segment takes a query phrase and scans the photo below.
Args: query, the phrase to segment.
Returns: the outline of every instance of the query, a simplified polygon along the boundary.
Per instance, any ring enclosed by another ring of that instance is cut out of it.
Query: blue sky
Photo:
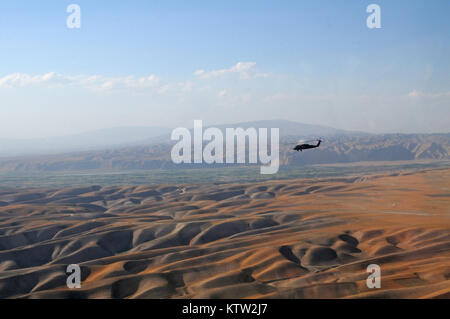
[[[100,128],[119,126],[193,126],[193,119],[203,119],[206,125],[250,120],[286,118],[308,123],[329,125],[340,128],[376,132],[448,132],[450,125],[450,2],[446,0],[378,1],[343,0],[295,1],[164,1],[46,0],[34,1],[17,0],[0,2],[0,110],[1,120],[0,137],[23,137],[63,135]],[[381,7],[382,29],[368,29],[366,7],[374,2]],[[73,2],[81,7],[81,29],[68,29],[66,7]]]

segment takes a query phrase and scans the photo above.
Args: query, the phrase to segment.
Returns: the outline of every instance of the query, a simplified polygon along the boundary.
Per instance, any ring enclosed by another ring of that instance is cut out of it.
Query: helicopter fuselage
[[[321,142],[320,139],[317,145],[304,144],[298,145],[293,149],[298,152],[298,151],[302,151],[307,149],[311,149],[318,148],[320,146]]]

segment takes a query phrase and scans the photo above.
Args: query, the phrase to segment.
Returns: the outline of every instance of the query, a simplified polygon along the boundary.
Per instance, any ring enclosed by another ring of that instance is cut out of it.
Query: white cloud
[[[143,77],[125,76],[127,77],[105,77],[97,75],[83,75],[71,76],[59,74],[55,72],[51,72],[40,75],[32,75],[21,73],[16,73],[0,77],[0,88],[12,88],[34,86],[41,86],[56,87],[64,85],[73,86],[78,86],[91,89],[106,90],[125,88],[153,88],[158,86],[159,78],[154,75]]]
[[[408,94],[408,97],[413,98],[437,98],[446,97],[450,97],[450,92],[446,92],[430,94],[431,93],[425,93],[415,90],[414,90]]]
[[[232,83],[229,87],[219,87],[213,83],[207,83],[200,80],[204,79],[217,78],[230,74],[238,75],[242,79],[247,79],[261,77],[267,77],[267,74],[256,72],[256,62],[240,62],[227,69],[220,69],[208,71],[201,70],[196,71],[192,77],[179,82],[163,82],[155,75],[151,75],[139,77],[133,75],[125,76],[109,77],[96,74],[84,75],[67,75],[55,72],[51,72],[35,75],[24,73],[16,73],[0,76],[0,89],[23,88],[31,87],[48,88],[55,89],[69,87],[75,87],[104,92],[112,92],[124,90],[147,90],[156,94],[162,95],[168,92],[181,96],[215,90],[218,98],[230,97],[229,93],[233,85]]]
[[[192,91],[194,87],[194,83],[193,82],[188,80],[189,81],[179,83],[179,87],[180,87],[182,92],[188,93]]]
[[[198,70],[194,72],[194,75],[202,79],[217,78],[229,74],[239,74],[242,78],[246,79],[254,77],[268,77],[268,75],[266,74],[255,73],[254,68],[257,64],[254,62],[238,62],[237,64],[227,69],[211,70],[213,71]]]
[[[269,74],[265,73],[258,73],[253,77],[259,77],[268,78],[269,76]]]
[[[194,72],[195,77],[196,76],[200,76],[200,77],[204,75],[205,73],[205,71],[203,70],[198,70]]]
[[[267,78],[268,73],[256,73],[256,62],[239,62],[229,68],[208,71],[202,70],[195,71],[193,78],[177,83],[160,83],[160,79],[155,75],[151,75],[142,77],[130,76],[108,77],[100,75],[66,75],[55,72],[33,75],[25,73],[14,73],[0,77],[0,89],[19,88],[38,86],[50,88],[70,87],[71,86],[103,91],[127,89],[151,89],[160,94],[166,93],[169,90],[175,89],[183,93],[189,93],[193,91],[194,87],[201,91],[201,86],[197,86],[195,81],[199,79],[205,79],[218,78],[230,74],[238,75],[242,79],[246,79],[262,77]],[[226,96],[226,92],[221,92],[220,97]]]
[[[169,85],[165,85],[160,87],[157,89],[157,91],[159,94],[163,94],[167,92],[170,88],[170,86]]]
[[[416,90],[414,90],[408,94],[408,97],[410,97],[414,98],[422,96],[423,93],[420,92]]]
[[[222,90],[218,93],[218,97],[220,97],[221,98],[226,96],[227,94],[227,90],[225,89],[223,90]]]
[[[41,75],[37,75],[33,76],[28,74],[14,73],[0,78],[0,88],[23,87],[48,82],[57,77],[55,72],[51,72]]]

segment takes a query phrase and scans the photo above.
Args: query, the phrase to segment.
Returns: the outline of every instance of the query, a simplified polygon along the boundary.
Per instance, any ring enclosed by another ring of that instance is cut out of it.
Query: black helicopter
[[[304,150],[318,148],[321,144],[322,140],[320,139],[316,140],[308,141],[306,143],[297,145],[293,150],[297,151],[302,151]],[[308,144],[309,142],[313,142],[316,141],[317,143],[316,145]]]

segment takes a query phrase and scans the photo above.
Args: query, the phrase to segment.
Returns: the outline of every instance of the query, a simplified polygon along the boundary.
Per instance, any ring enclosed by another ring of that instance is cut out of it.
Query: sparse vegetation
[[[26,188],[47,187],[74,187],[86,185],[99,185],[103,186],[122,185],[145,185],[168,184],[203,183],[228,183],[232,182],[247,183],[270,180],[277,180],[303,178],[314,178],[340,176],[345,176],[363,173],[396,172],[404,170],[449,167],[450,161],[436,161],[422,162],[410,161],[408,162],[371,163],[356,163],[350,164],[296,167],[286,166],[281,168],[278,174],[272,175],[261,175],[259,168],[255,166],[212,168],[153,170],[117,171],[97,170],[90,170],[70,172],[20,172],[0,174],[0,187]]]

